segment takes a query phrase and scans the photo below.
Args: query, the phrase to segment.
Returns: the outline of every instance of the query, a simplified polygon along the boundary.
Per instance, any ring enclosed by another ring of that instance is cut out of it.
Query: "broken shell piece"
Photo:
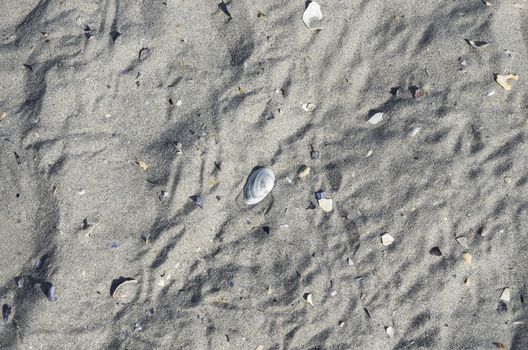
[[[307,176],[310,172],[310,167],[305,165],[302,165],[297,172],[297,174],[299,178],[303,178]]]
[[[263,200],[271,191],[273,189],[275,180],[275,176],[272,170],[268,168],[259,168],[252,171],[248,178],[246,183],[244,187],[244,192],[245,200],[246,204],[251,205],[256,204]]]
[[[369,118],[368,121],[370,124],[375,125],[379,123],[383,120],[383,112],[379,112],[377,113],[376,113]]]
[[[7,113],[5,112],[0,112],[0,121],[1,121],[7,117]]]
[[[318,201],[318,203],[322,210],[327,213],[331,212],[333,209],[333,200],[327,197],[326,193],[323,191],[319,191],[315,193],[316,198]]]
[[[464,280],[464,284],[468,287],[472,284],[471,283],[470,277],[468,277]]]
[[[394,239],[390,234],[386,233],[381,236],[381,241],[384,246],[388,246],[392,244],[394,241]]]
[[[314,306],[313,303],[312,294],[310,293],[306,293],[303,295],[303,299],[304,299],[306,303],[311,304],[309,305]]]
[[[301,107],[302,109],[307,112],[311,112],[315,110],[316,106],[314,103],[305,103],[301,105]]]
[[[517,75],[512,74],[504,75],[500,75],[496,74],[495,77],[496,82],[505,90],[507,91],[511,90],[512,86],[509,84],[509,80],[513,80],[516,81],[519,79]]]
[[[323,211],[327,213],[332,212],[333,208],[333,201],[332,199],[324,198],[319,200],[318,201],[319,205]]]
[[[470,45],[475,48],[483,48],[489,45],[489,43],[485,41],[475,41],[467,39],[466,38],[466,42]]]
[[[467,249],[469,248],[468,245],[467,238],[464,236],[459,236],[461,237],[457,237],[456,240],[463,248]]]
[[[144,161],[140,160],[138,160],[137,162],[136,160],[136,164],[144,171],[147,171],[148,167],[148,166]]]
[[[264,346],[262,345],[258,345],[255,350],[264,350]]]
[[[506,287],[507,288],[504,288],[501,294],[500,299],[505,302],[509,302],[510,300],[511,293],[510,292],[510,288]]]
[[[503,343],[499,342],[493,342],[493,343],[497,349],[502,350],[507,350],[507,346]]]
[[[463,255],[462,253],[462,257],[465,263],[469,265],[470,263],[471,265],[472,259],[472,255],[468,253],[464,253]]]
[[[320,24],[321,20],[323,19],[323,15],[320,8],[320,5],[315,2],[316,1],[311,1],[306,8],[303,14],[303,21],[308,28],[312,30],[314,30],[321,29]]]
[[[113,279],[110,289],[110,294],[114,299],[118,299],[123,302],[131,302],[135,294],[135,288],[131,287],[139,282],[136,279],[128,277],[128,278],[122,276],[117,279]]]
[[[387,327],[386,326],[386,330],[385,328],[387,335],[388,333],[389,338],[393,338],[394,336],[394,331],[393,327],[389,327],[391,326]]]

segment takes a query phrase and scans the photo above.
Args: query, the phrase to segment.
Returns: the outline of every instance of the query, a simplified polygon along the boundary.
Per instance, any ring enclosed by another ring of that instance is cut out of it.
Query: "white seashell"
[[[310,29],[314,30],[321,29],[319,26],[319,22],[323,19],[323,15],[320,8],[320,5],[313,1],[311,1],[306,8],[306,9],[303,14],[303,20],[306,26]]]
[[[244,187],[244,195],[246,204],[252,205],[258,203],[264,199],[269,193],[273,189],[275,180],[275,176],[271,169],[267,168],[260,168],[255,170],[250,174]]]

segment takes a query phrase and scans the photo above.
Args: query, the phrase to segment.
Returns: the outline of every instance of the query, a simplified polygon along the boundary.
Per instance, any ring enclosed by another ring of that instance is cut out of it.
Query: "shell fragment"
[[[371,116],[368,120],[369,123],[373,125],[377,125],[379,123],[383,120],[383,114],[382,112],[378,112]]]
[[[511,295],[510,288],[506,287],[507,288],[504,288],[501,294],[500,299],[505,302],[509,302],[511,297]]]
[[[504,75],[498,75],[498,74],[494,76],[496,81],[504,90],[509,91],[510,91],[512,87],[509,82],[509,80],[513,80],[516,81],[519,79],[517,75],[512,74]]]

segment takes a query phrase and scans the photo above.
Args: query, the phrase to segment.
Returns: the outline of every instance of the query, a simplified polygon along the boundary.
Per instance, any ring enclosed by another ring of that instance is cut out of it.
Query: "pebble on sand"
[[[510,300],[511,294],[510,289],[511,288],[507,287],[505,288],[504,288],[501,294],[500,299],[501,300],[505,302],[509,302]]]
[[[316,106],[314,103],[305,103],[301,105],[301,107],[302,109],[307,112],[311,112],[315,110]]]
[[[305,302],[312,306],[314,306],[313,301],[312,294],[310,293],[306,293],[303,296],[303,300],[304,298]]]
[[[431,255],[436,256],[442,256],[442,253],[439,247],[438,246],[434,246],[436,247],[431,248],[429,252]]]
[[[385,328],[387,335],[388,333],[389,338],[393,338],[394,336],[394,331],[393,327],[389,326],[390,327],[386,327],[386,330]]]
[[[384,246],[388,246],[394,243],[394,239],[390,234],[386,233],[381,236],[381,241]]]
[[[136,164],[144,171],[147,171],[148,167],[148,166],[144,161],[140,160],[138,160],[137,162],[136,160]]]
[[[299,178],[304,178],[309,175],[311,168],[309,166],[303,165],[298,169],[297,174]]]
[[[506,350],[508,349],[506,345],[504,343],[498,342],[493,342],[493,346],[494,344],[496,348],[500,350]]]
[[[465,263],[469,265],[470,263],[471,265],[472,259],[472,255],[469,253],[464,253],[463,252],[462,257]]]
[[[6,304],[4,304],[2,308],[2,317],[5,322],[7,322],[11,313],[12,307],[10,305]]]
[[[327,197],[326,193],[323,191],[319,191],[315,193],[316,198],[318,201],[318,203],[322,210],[327,213],[332,212],[333,208],[333,200]]]
[[[467,238],[464,236],[460,236],[456,238],[456,240],[463,248],[468,249],[469,249]]]
[[[377,125],[379,123],[383,120],[383,112],[378,112],[371,116],[368,120],[369,123],[373,125]]]
[[[323,15],[319,5],[314,1],[310,1],[303,14],[303,21],[308,28],[312,30],[322,29],[319,24],[323,18]]]

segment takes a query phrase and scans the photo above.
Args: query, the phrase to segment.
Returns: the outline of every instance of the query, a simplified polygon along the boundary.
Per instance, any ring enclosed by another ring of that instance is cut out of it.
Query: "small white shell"
[[[272,189],[274,186],[275,176],[271,169],[267,168],[260,168],[255,170],[250,174],[244,187],[244,195],[246,204],[252,205],[258,203],[264,199]]]

